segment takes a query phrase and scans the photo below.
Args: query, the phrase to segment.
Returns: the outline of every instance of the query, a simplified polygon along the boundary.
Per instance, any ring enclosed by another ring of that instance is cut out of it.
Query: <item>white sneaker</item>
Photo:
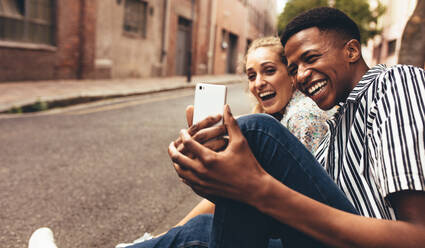
[[[131,243],[121,243],[115,246],[117,247],[114,248],[124,248],[128,246],[134,245],[135,243],[139,243],[154,238],[154,236],[149,233],[145,232],[144,235],[135,240]]]
[[[47,227],[42,227],[33,232],[29,240],[28,247],[29,248],[57,248],[57,247],[54,241],[53,233],[51,229]]]

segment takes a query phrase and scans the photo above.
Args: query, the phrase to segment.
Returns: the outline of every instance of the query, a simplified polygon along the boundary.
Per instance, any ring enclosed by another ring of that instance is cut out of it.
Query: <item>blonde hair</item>
[[[282,63],[286,64],[286,58],[284,55],[284,49],[279,38],[275,36],[267,36],[269,37],[264,37],[256,39],[251,43],[245,55],[243,62],[243,70],[246,74],[246,70],[247,56],[252,52],[259,48],[264,47],[269,47],[273,48],[278,56]],[[261,104],[256,100],[254,96],[250,93],[250,97],[251,95],[255,100],[255,104],[252,110],[252,113],[263,113],[265,112]]]

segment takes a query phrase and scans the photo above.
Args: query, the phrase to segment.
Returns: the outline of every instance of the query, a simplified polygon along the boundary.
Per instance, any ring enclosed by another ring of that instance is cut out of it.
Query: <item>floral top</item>
[[[332,117],[336,111],[336,109],[332,109],[328,111],[323,111],[309,98],[305,96],[299,91],[295,91],[292,98],[284,110],[283,116],[281,123],[304,144],[309,151],[314,154],[320,142],[328,130],[328,126],[326,121]]]

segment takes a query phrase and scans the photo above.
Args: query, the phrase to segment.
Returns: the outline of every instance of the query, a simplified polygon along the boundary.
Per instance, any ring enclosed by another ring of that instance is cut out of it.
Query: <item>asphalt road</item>
[[[59,248],[90,247],[114,247],[117,243],[134,240],[147,231],[157,233],[164,231],[178,220],[198,202],[200,198],[193,194],[188,187],[182,184],[177,177],[167,154],[168,143],[175,138],[181,128],[185,126],[184,108],[193,102],[193,89],[189,89],[136,97],[118,99],[76,106],[44,113],[22,115],[14,117],[0,118],[0,246],[5,248],[14,247],[26,247],[30,235],[37,227],[48,226],[53,229]],[[249,113],[250,103],[243,84],[229,85],[228,101],[234,115]]]

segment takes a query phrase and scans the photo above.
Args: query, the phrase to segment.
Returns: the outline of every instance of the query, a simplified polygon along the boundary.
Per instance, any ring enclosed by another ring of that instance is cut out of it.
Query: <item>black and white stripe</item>
[[[383,65],[379,65],[370,69],[353,90],[334,118],[328,122],[330,127],[316,154],[317,159],[326,169],[330,175],[345,193],[362,215],[370,217],[389,219],[396,219],[393,210],[385,199],[389,194],[404,190],[414,190],[425,191],[425,74],[424,70],[410,66],[400,65],[388,68]]]

